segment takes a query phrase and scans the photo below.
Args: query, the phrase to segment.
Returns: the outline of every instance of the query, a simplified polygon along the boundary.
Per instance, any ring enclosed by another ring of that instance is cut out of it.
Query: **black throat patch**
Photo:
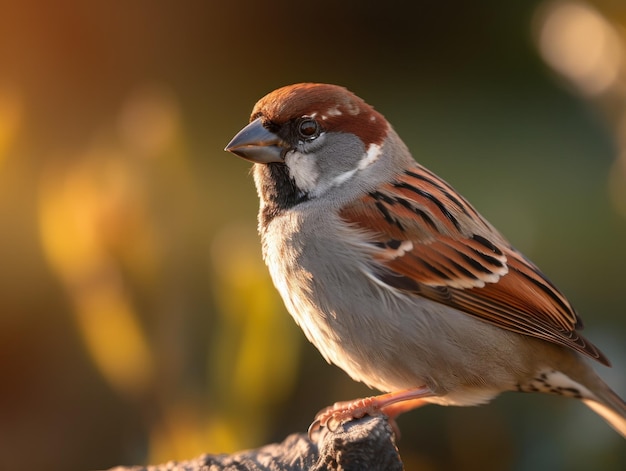
[[[295,182],[289,174],[287,166],[281,163],[271,163],[267,164],[256,164],[254,169],[257,179],[257,188],[264,203],[259,215],[259,219],[262,227],[268,224],[271,220],[285,211],[309,199],[308,194],[303,192],[296,186]]]

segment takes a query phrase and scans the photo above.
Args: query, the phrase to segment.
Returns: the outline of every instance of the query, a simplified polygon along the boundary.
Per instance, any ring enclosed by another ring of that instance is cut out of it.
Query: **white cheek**
[[[370,144],[366,152],[363,156],[357,167],[357,168],[350,170],[340,174],[336,177],[332,181],[330,186],[340,185],[351,178],[357,171],[362,170],[373,164],[381,156],[382,150],[380,146],[375,144]]]
[[[334,178],[329,186],[334,186],[342,184],[346,181],[350,179],[356,172],[358,170],[354,169],[353,170],[347,171],[341,174]]]
[[[285,157],[285,164],[288,166],[290,175],[294,180],[297,187],[304,192],[311,192],[315,188],[316,188],[319,177],[319,170],[315,160],[316,160],[315,154],[303,154],[296,151],[288,153]]]

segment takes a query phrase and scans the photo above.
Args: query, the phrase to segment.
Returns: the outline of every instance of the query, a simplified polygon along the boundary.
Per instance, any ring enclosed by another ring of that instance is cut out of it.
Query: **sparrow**
[[[605,355],[578,332],[584,324],[568,300],[531,261],[519,252],[450,185],[415,161],[407,147],[382,114],[342,86],[301,82],[278,89],[257,101],[248,123],[224,149],[253,163],[253,175],[260,201],[258,223],[264,260],[289,313],[326,360],[340,367],[352,378],[386,394],[336,404],[318,413],[310,431],[325,426],[332,428],[345,421],[366,415],[384,414],[392,420],[399,414],[428,403],[463,406],[483,404],[505,391],[540,392],[579,399],[606,420],[619,433],[626,438],[626,403],[593,371],[585,356],[610,367]]]

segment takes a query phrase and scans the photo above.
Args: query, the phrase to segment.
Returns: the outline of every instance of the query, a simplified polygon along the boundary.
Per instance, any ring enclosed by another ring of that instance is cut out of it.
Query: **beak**
[[[224,150],[255,163],[259,163],[284,162],[283,155],[287,145],[275,134],[267,130],[263,125],[260,118],[257,118],[237,133],[225,148]]]

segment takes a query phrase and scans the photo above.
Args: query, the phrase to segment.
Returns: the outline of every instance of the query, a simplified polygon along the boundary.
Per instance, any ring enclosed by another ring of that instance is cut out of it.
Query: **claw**
[[[329,431],[331,432],[335,432],[339,427],[342,423],[344,421],[340,418],[333,415],[332,415],[327,419],[325,424]],[[350,417],[347,419],[351,419],[354,417]]]
[[[316,418],[311,424],[308,429],[307,432],[308,437],[310,441],[315,441],[313,435],[314,433],[319,432],[322,426],[320,420]]]
[[[313,435],[323,427],[327,427],[332,432],[336,431],[341,424],[353,419],[361,418],[365,416],[386,415],[394,434],[399,438],[400,432],[394,417],[400,414],[424,404],[423,398],[433,396],[432,391],[426,387],[418,388],[375,396],[348,402],[339,402],[319,412],[308,429],[308,438],[313,441]]]

